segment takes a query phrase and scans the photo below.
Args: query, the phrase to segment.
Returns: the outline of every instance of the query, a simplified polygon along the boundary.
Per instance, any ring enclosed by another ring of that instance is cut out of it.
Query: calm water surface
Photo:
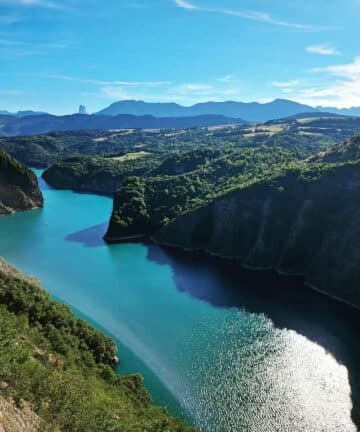
[[[118,371],[126,373],[140,371],[155,400],[205,431],[218,432],[353,432],[357,430],[352,420],[359,411],[360,353],[359,341],[360,319],[358,313],[303,288],[301,280],[281,278],[271,273],[257,273],[238,269],[236,264],[198,255],[191,255],[144,244],[126,244],[107,246],[102,239],[113,202],[107,197],[51,190],[42,182],[46,208],[0,218],[0,255],[26,272],[40,278],[45,288],[57,298],[71,305],[78,314],[117,339],[122,363]]]

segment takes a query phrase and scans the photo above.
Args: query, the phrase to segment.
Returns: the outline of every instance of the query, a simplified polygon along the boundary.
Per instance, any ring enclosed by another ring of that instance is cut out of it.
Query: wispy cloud
[[[305,48],[308,53],[321,55],[328,56],[340,55],[342,53],[336,49],[326,44],[318,44],[316,45],[312,45],[308,46]]]
[[[287,94],[288,95],[294,92],[295,90],[301,83],[299,80],[289,80],[285,81],[274,81],[272,82],[272,86],[281,90],[283,94]]]
[[[196,6],[185,0],[174,0],[175,5],[180,8],[191,10],[199,9]]]
[[[360,86],[360,56],[357,56],[352,62],[344,64],[336,65],[331,65],[326,67],[313,69],[314,72],[327,72],[332,75],[336,77],[343,78],[352,81],[359,81]]]
[[[0,89],[0,95],[5,96],[18,96],[22,94],[22,91],[17,89]]]
[[[324,67],[312,69],[314,76],[309,76],[307,80],[303,82],[299,80],[297,85],[279,88],[291,98],[300,102],[314,106],[323,106],[327,107],[334,106],[340,108],[355,106],[360,106],[360,57],[356,57],[353,61],[349,63],[332,65]],[[295,80],[290,82],[296,82]]]
[[[234,75],[230,74],[229,74],[222,77],[220,77],[216,79],[218,82],[227,83],[233,83],[237,81]]]
[[[121,81],[113,80],[115,81],[97,80],[84,78],[58,74],[47,74],[42,76],[44,77],[66,81],[71,81],[98,86],[114,86],[137,87],[152,87],[165,86],[173,83],[170,81]]]
[[[192,82],[178,83],[170,81],[137,81],[115,80],[104,80],[84,78],[58,74],[48,74],[40,76],[43,78],[60,80],[81,83],[90,87],[81,92],[81,96],[90,96],[94,98],[114,100],[119,99],[134,99],[152,101],[171,101],[186,104],[192,104],[200,101],[217,100],[235,99],[240,97],[240,89],[237,82],[230,80],[230,76],[223,78],[229,78],[224,80],[215,79],[210,82]]]
[[[272,84],[273,86],[278,88],[285,89],[296,87],[301,82],[298,80],[289,80],[287,81],[273,81]]]
[[[0,34],[0,57],[9,59],[19,57],[26,57],[38,55],[47,55],[49,50],[64,49],[68,46],[68,42],[63,41],[51,42],[33,42],[24,40],[14,39],[10,37],[2,37],[2,34]]]
[[[241,18],[270,25],[298,30],[309,31],[330,29],[329,27],[321,26],[317,26],[300,23],[277,19],[267,12],[241,9],[232,9],[220,7],[213,7],[199,6],[186,0],[172,0],[174,5],[180,8],[192,11],[199,11],[227,15]]]
[[[52,9],[62,8],[62,5],[58,3],[48,0],[0,0],[0,4],[4,4],[14,6],[35,7],[47,8]]]

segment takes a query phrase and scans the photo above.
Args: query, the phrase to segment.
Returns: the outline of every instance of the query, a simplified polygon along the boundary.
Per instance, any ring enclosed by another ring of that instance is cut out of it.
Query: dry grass
[[[111,159],[123,162],[124,162],[141,158],[149,156],[150,154],[149,152],[141,151],[139,152],[129,153],[122,156],[117,156]]]

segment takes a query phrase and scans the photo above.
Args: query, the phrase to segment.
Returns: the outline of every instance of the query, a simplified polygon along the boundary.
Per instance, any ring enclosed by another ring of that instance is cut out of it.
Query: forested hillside
[[[79,191],[89,191],[97,193],[113,195],[127,177],[132,176],[145,176],[151,173],[152,169],[160,164],[159,158],[150,153],[142,152],[138,152],[116,157],[75,157],[66,159],[53,165],[43,173],[43,177],[50,185],[59,189],[71,189]]]
[[[121,156],[127,153],[142,151],[154,153],[164,158],[176,153],[204,148],[242,147],[277,146],[296,151],[302,156],[306,157],[330,145],[336,144],[360,131],[360,118],[343,117],[327,118],[307,118],[288,119],[262,124],[170,129],[123,129],[119,130],[54,132],[49,134],[6,138],[0,138],[0,147],[8,152],[11,156],[29,166],[45,168],[66,158],[78,156]]]
[[[238,258],[243,265],[258,268],[274,268],[282,271],[303,275],[308,283],[328,294],[360,308],[360,281],[358,268],[360,236],[359,222],[360,214],[360,181],[359,136],[318,158],[315,162],[302,162],[289,165],[262,178],[239,186],[229,193],[220,195],[209,203],[176,218],[162,229],[155,233],[155,238],[158,242],[182,247],[188,249],[199,249],[225,257]],[[346,161],[341,160],[343,154],[348,154]]]
[[[30,432],[50,431],[107,432],[165,432],[183,432],[193,430],[170,416],[165,410],[154,406],[150,396],[143,386],[141,375],[119,376],[113,370],[116,347],[113,341],[74,316],[68,307],[54,301],[49,296],[36,281],[25,276],[0,259],[0,407],[2,411],[1,423],[7,432],[19,431]]]
[[[134,235],[150,235],[176,217],[189,210],[205,204],[210,201],[220,193],[231,189],[239,184],[244,184],[264,175],[279,166],[293,161],[297,156],[293,153],[280,147],[271,147],[264,146],[257,148],[245,148],[236,150],[231,148],[225,148],[220,154],[208,152],[208,160],[203,158],[203,152],[195,151],[164,162],[162,166],[157,169],[156,173],[165,172],[169,174],[150,178],[128,177],[115,195],[114,204],[114,209],[106,239],[112,241],[118,238]],[[169,166],[173,169],[172,174],[189,169],[196,168],[181,175],[170,175]],[[203,165],[198,166],[202,158]]]

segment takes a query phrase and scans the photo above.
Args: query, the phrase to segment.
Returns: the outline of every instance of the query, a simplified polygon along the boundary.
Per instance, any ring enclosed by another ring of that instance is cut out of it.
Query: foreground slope
[[[143,386],[140,375],[126,376],[119,376],[113,370],[116,347],[113,341],[74,316],[68,307],[54,301],[41,288],[36,281],[26,277],[10,266],[4,260],[0,260],[0,426],[7,432],[69,431],[86,432],[165,432],[184,432],[193,430],[171,416],[164,410],[153,405],[151,398]]]
[[[31,171],[8,155],[5,151],[0,150],[0,215],[14,212],[20,210],[25,210],[37,207],[41,207],[43,204],[43,199],[37,183],[36,177]]]
[[[360,161],[359,157],[360,137],[355,137],[342,145],[306,162],[296,164],[262,179],[236,188],[231,192],[219,196],[210,203],[178,217],[155,234],[155,241],[188,249],[197,249],[225,257],[237,258],[244,265],[256,268],[274,268],[281,271],[303,275],[309,284],[332,296],[360,308],[360,272],[358,267],[360,260]]]

